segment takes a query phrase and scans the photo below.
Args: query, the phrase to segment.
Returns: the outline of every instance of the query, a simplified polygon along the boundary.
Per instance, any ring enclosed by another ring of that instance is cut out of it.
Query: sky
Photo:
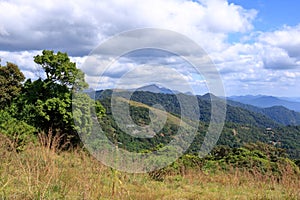
[[[87,66],[91,52],[116,35],[135,29],[152,28],[170,30],[187,37],[200,46],[213,62],[223,83],[226,96],[239,95],[256,95],[260,94],[276,96],[299,97],[300,73],[300,14],[297,10],[300,6],[300,2],[293,0],[199,0],[195,1],[181,0],[155,0],[149,1],[127,0],[68,0],[64,1],[52,0],[37,1],[33,0],[0,0],[0,56],[2,66],[7,62],[12,62],[18,65],[27,78],[36,79],[42,75],[40,68],[33,61],[33,56],[40,54],[43,49],[67,52],[73,62],[85,72],[87,81],[92,89],[103,89],[116,87],[121,88],[135,88],[152,82],[168,86],[186,93],[189,87],[194,93],[201,94],[209,92],[207,86],[208,82],[203,74],[196,73],[188,62],[181,55],[152,49],[133,51],[116,58],[109,54],[98,57],[97,62]],[[190,48],[174,38],[169,40],[177,48],[186,49]],[[151,35],[148,40],[160,43],[167,42],[158,35]],[[129,40],[124,45],[133,45],[137,40]],[[124,82],[122,77],[130,77],[131,82]],[[115,44],[114,49],[122,48]]]

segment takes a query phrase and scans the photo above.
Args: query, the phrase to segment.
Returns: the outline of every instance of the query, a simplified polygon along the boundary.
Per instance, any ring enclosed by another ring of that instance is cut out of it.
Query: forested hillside
[[[276,127],[280,125],[268,117],[259,113],[254,112],[249,110],[229,105],[227,105],[226,121],[229,122],[244,124],[261,127]],[[166,111],[172,113],[176,115],[180,115],[181,113],[180,103],[178,101],[176,95],[172,94],[150,93],[152,92],[135,91],[131,97],[131,100],[143,103],[150,106],[157,104],[162,105]],[[210,111],[211,109],[210,98],[208,98],[204,95],[205,96],[197,96],[198,103],[200,112],[200,116],[199,120],[205,122],[209,122],[211,117]],[[112,90],[107,90],[105,91],[100,91],[96,92],[96,99],[102,99],[111,96]],[[123,96],[127,96],[125,91],[115,93],[115,95]],[[177,94],[185,96],[185,98],[189,98],[191,96],[184,94]],[[216,98],[215,101],[219,101]]]
[[[246,143],[257,142],[261,142],[271,144],[285,149],[290,157],[295,158],[300,158],[300,146],[298,142],[300,139],[300,126],[282,126],[263,116],[243,109],[230,106],[227,106],[227,116],[225,125],[222,133],[218,141],[217,145],[225,145],[229,147],[238,147],[242,146]],[[167,123],[164,127],[161,132],[156,135],[153,139],[134,139],[119,129],[111,114],[110,105],[111,107],[110,98],[111,92],[109,89],[98,94],[98,98],[107,111],[107,115],[103,119],[103,128],[108,131],[108,130],[117,132],[117,141],[123,144],[127,144],[129,149],[133,151],[139,151],[146,147],[152,149],[161,144],[167,144],[171,139],[172,135],[176,133],[178,127],[175,122],[174,124]],[[180,107],[175,95],[160,94],[138,91],[131,96],[132,101],[136,101],[144,103],[149,106],[159,103],[163,105],[166,110],[176,116],[180,116]],[[187,152],[193,153],[197,153],[200,149],[207,130],[208,124],[210,117],[209,111],[210,113],[209,101],[198,98],[199,105],[202,109],[200,111],[202,116],[200,119],[198,132],[193,143]],[[149,124],[149,107],[145,106],[131,106],[130,109],[134,111],[131,117],[136,120],[139,124]],[[124,91],[119,94],[120,96],[124,95]]]
[[[276,122],[283,125],[300,125],[300,113],[292,110],[290,110],[282,106],[275,106],[264,108],[262,108],[247,104],[245,104],[238,102],[230,100],[227,100],[227,103],[232,106],[237,107],[239,107],[253,112],[262,114],[270,118]]]

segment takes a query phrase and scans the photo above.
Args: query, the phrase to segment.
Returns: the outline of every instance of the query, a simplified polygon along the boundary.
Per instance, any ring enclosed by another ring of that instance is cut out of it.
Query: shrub
[[[4,135],[6,139],[6,143],[11,150],[14,150],[19,151],[23,150],[27,143],[34,142],[36,141],[36,129],[23,121],[20,121],[10,116],[6,111],[0,110],[0,134]]]

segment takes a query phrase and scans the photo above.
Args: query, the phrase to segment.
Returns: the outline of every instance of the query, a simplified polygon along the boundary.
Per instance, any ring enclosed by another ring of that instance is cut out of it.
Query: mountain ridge
[[[106,125],[104,130],[109,138],[113,139],[111,135],[116,134],[120,144],[128,144],[127,148],[131,151],[139,151],[139,149],[151,148],[155,148],[158,144],[167,143],[172,139],[173,135],[177,131],[178,127],[176,122],[180,119],[180,115],[176,115],[177,112],[174,108],[180,108],[174,99],[176,99],[176,95],[160,94],[148,92],[136,91],[130,99],[130,101],[126,100],[125,101],[129,102],[131,117],[137,124],[146,125],[150,122],[149,115],[152,106],[156,104],[163,104],[164,109],[169,113],[167,116],[173,119],[174,112],[170,112],[168,111],[176,111],[174,117],[177,119],[172,123],[166,123],[162,129],[150,138],[146,137],[147,138],[133,138],[125,132],[122,131],[114,121],[111,110],[111,90],[106,90],[97,95],[99,99],[106,110],[106,115],[100,122]],[[286,149],[290,157],[295,158],[299,158],[300,154],[298,141],[300,136],[300,126],[281,126],[269,127],[268,121],[263,122],[266,118],[262,115],[229,105],[227,108],[228,113],[227,116],[228,117],[223,130],[217,143],[219,145],[240,146],[246,143],[258,141],[271,144],[278,147]],[[209,101],[201,99],[201,95],[197,97],[202,108],[206,108],[203,113],[207,121],[200,120],[197,134],[188,151],[192,153],[198,152],[203,142],[209,123],[210,116],[205,112],[209,111]],[[238,120],[251,120],[249,121],[235,121],[231,120],[231,117],[237,117]],[[117,93],[113,95],[118,98],[123,96]],[[279,111],[283,107],[278,107]],[[257,124],[255,120],[262,124]],[[175,105],[172,110],[172,104]],[[207,95],[202,98],[207,98]]]
[[[252,105],[257,107],[266,108],[276,106],[282,106],[294,111],[299,112],[300,112],[300,102],[292,101],[287,100],[282,97],[278,97],[261,95],[254,96],[252,95],[247,95],[245,96],[232,96],[227,98],[227,99],[246,104]]]
[[[250,125],[262,127],[277,127],[281,125],[270,118],[260,113],[256,113],[242,108],[237,108],[231,105],[227,105],[227,110],[226,121],[231,122]],[[180,115],[181,111],[180,104],[175,94],[166,94],[156,93],[141,91],[135,91],[132,95],[130,99],[131,100],[145,104],[151,106],[157,104],[162,105],[166,111],[176,115]],[[202,96],[197,96],[197,99],[200,112],[200,116],[199,120],[205,122],[209,122],[211,119],[211,101],[207,99],[210,94],[206,94],[202,100]],[[97,95],[97,99],[110,98],[112,91],[110,90],[106,90],[104,91],[99,91]],[[116,95],[126,97],[126,93],[119,92],[121,93],[113,93]],[[213,95],[213,99],[217,101],[220,100],[220,104],[223,100]],[[185,95],[186,98],[195,98],[188,95],[180,94],[181,95]]]
[[[259,120],[265,121],[267,125],[272,125],[271,121],[274,121],[273,127],[275,124],[288,125],[300,125],[300,113],[293,111],[281,106],[275,106],[267,108],[262,108],[230,100],[227,99],[227,106],[229,115],[227,117],[230,121],[239,122],[245,122],[247,118],[254,124],[260,124]],[[180,106],[178,102],[176,102],[176,94],[153,93],[148,91],[135,91],[132,100],[150,105],[152,103],[150,99],[154,99],[168,108],[170,113],[180,114]],[[199,102],[199,107],[202,111],[200,120],[204,120],[208,121],[210,118],[209,114],[210,110],[210,101],[213,100],[217,101],[222,99],[210,93],[203,95],[198,95],[196,96]],[[103,92],[102,96],[110,96],[112,92],[111,90],[106,90],[102,91],[98,91],[98,95]],[[126,92],[126,90],[123,90],[118,93]],[[101,98],[100,96],[96,98]]]

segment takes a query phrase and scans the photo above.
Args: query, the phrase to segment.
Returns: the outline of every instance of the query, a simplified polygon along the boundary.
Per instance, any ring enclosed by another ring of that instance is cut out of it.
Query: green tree
[[[58,52],[57,54],[50,50],[43,50],[42,55],[40,55],[34,56],[34,62],[40,65],[44,70],[46,74],[46,82],[57,82],[72,89],[79,90],[87,87],[88,85],[84,80],[84,74],[80,69],[76,68],[76,63],[71,62],[69,57],[68,57],[67,53]]]
[[[24,75],[23,74],[19,69],[17,65],[8,62],[5,67],[0,65],[0,109],[2,109],[5,107],[9,106],[14,98],[19,95],[20,91],[21,91],[22,83],[25,79]]]
[[[34,126],[40,131],[47,133],[50,129],[55,134],[65,134],[68,139],[72,138],[72,142],[76,143],[80,140],[77,134],[72,111],[72,95],[82,90],[88,86],[84,79],[84,74],[81,70],[77,68],[75,63],[71,62],[67,54],[59,52],[55,54],[54,51],[44,50],[41,55],[34,56],[34,61],[38,64],[42,66],[46,74],[46,78],[32,81],[30,79],[25,82],[22,92],[15,105],[16,110],[15,114],[21,119]],[[99,111],[99,116],[103,110],[100,105],[97,105],[95,109]],[[92,101],[87,94],[82,94],[86,96],[82,101]],[[90,103],[86,105],[92,105]],[[86,109],[92,109],[90,107]]]

